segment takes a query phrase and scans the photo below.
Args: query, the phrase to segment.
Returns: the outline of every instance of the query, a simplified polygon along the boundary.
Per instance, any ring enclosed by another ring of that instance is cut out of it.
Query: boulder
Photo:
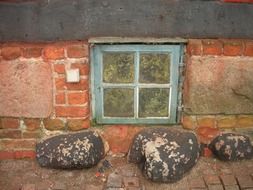
[[[134,163],[142,165],[143,172],[146,177],[151,180],[157,182],[174,182],[180,180],[186,172],[188,172],[196,163],[198,159],[200,150],[198,142],[196,137],[194,133],[185,130],[181,130],[169,128],[157,128],[153,129],[145,129],[137,134],[134,139],[131,147],[128,154],[128,161]]]
[[[209,146],[215,156],[219,159],[225,161],[234,161],[246,159],[249,159],[253,157],[253,148],[250,141],[249,137],[243,135],[231,133],[223,133],[225,134],[221,134],[214,139],[213,140],[210,144]]]
[[[79,133],[62,135],[55,136],[44,140],[36,144],[36,157],[39,164],[44,167],[56,168],[67,169],[72,169],[87,168],[91,167],[95,165],[104,157],[105,151],[104,144],[102,139],[96,132],[90,131],[87,131]]]

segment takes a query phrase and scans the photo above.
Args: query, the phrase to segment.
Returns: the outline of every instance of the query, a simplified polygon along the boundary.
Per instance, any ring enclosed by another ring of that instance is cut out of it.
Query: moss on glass
[[[140,72],[139,81],[142,83],[152,83],[165,84],[170,82],[170,56],[169,54],[147,53],[143,53],[141,54],[140,55]]]
[[[169,94],[169,89],[148,88],[141,88],[139,91],[139,117],[168,117],[168,112]]]
[[[103,81],[107,83],[132,83],[134,80],[134,54],[132,53],[104,53],[103,56]]]
[[[134,91],[133,89],[113,88],[109,88],[104,90],[104,116],[107,117],[133,117],[134,115]]]

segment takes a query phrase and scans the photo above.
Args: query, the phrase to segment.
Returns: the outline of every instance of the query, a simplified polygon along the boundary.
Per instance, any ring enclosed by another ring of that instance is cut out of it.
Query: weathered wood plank
[[[75,0],[71,1],[67,0],[43,0],[20,3],[8,3],[0,2],[0,41],[45,41],[68,40],[80,40],[87,39],[91,37],[105,37],[109,36],[124,37],[151,37],[160,38],[164,37],[169,38],[179,37],[184,38],[253,38],[253,4],[222,3],[218,1],[200,1],[182,0],[176,1],[172,0],[168,1],[160,0],[93,0]]]

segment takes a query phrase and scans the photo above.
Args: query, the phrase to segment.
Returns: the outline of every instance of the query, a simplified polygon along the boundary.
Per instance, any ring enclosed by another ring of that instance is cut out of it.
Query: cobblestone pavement
[[[196,165],[183,179],[176,183],[170,184],[161,184],[151,182],[145,179],[136,165],[127,163],[125,157],[115,157],[109,156],[105,158],[112,164],[112,168],[107,168],[101,175],[97,172],[101,166],[101,164],[96,167],[90,169],[76,170],[61,170],[41,168],[35,161],[27,160],[8,160],[0,162],[0,189],[3,190],[253,190],[253,160],[242,161],[238,162],[222,162],[212,158],[201,158]]]

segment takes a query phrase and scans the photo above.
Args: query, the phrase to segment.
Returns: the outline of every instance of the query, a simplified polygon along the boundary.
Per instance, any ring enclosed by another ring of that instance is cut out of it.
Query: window
[[[127,123],[131,124],[136,123],[154,123],[159,124],[172,123],[176,123],[179,69],[180,51],[180,45],[137,45],[133,44],[125,45],[99,45],[94,45],[92,50],[93,90],[93,115],[97,123]]]

